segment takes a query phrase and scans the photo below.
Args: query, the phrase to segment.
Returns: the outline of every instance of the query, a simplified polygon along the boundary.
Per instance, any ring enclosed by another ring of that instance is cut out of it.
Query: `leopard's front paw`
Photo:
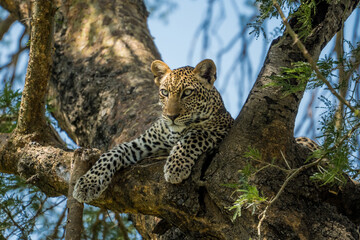
[[[88,176],[88,174],[83,175],[85,176],[80,177],[76,184],[74,188],[73,195],[73,196],[77,201],[82,202],[90,202],[93,200],[98,198],[106,188],[107,188],[108,184],[106,184],[97,176],[96,175]]]
[[[177,162],[173,163],[171,162],[169,163],[167,162],[164,167],[164,172],[165,180],[170,183],[175,184],[181,183],[181,182],[189,177],[191,172],[191,166],[187,164],[182,164]]]

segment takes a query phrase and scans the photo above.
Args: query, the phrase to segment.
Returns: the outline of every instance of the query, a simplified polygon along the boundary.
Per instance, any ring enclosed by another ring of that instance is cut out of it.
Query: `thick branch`
[[[165,218],[171,223],[177,225],[182,221],[181,231],[197,233],[200,228],[205,232],[197,234],[213,235],[216,236],[220,234],[223,227],[232,223],[229,219],[225,219],[220,215],[214,215],[210,212],[204,212],[205,209],[216,208],[209,199],[205,201],[201,199],[206,198],[205,191],[199,198],[199,190],[201,187],[198,182],[199,177],[201,173],[201,165],[195,168],[192,180],[187,181],[183,184],[175,185],[165,182],[162,171],[164,164],[164,157],[158,160],[144,161],[140,164],[119,172],[113,183],[101,198],[91,204],[96,206],[121,212],[149,214]],[[24,138],[8,139],[5,145],[1,146],[0,157],[0,171],[14,174],[18,174],[27,180],[27,182],[37,186],[49,196],[67,195],[70,172],[71,162],[74,157],[74,153],[50,146],[45,147],[31,140],[31,136]]]
[[[46,126],[45,111],[45,96],[47,92],[48,80],[50,79],[51,71],[51,61],[53,29],[53,18],[55,11],[51,0],[37,0],[34,4],[34,9],[32,19],[31,41],[28,67],[25,82],[19,114],[17,129],[17,132],[22,133],[31,133],[39,131]]]
[[[209,236],[226,239],[226,232],[231,231],[233,236],[242,236],[238,239],[248,239],[250,230],[239,226],[247,226],[243,221],[231,223],[231,213],[227,212],[221,205],[229,206],[233,200],[232,190],[217,184],[219,197],[225,198],[225,202],[219,204],[206,190],[211,189],[207,182],[199,181],[206,159],[201,159],[196,165],[190,179],[179,185],[170,184],[165,182],[162,171],[164,163],[163,159],[144,160],[139,164],[119,172],[109,188],[101,198],[91,204],[120,212],[149,214],[161,217],[171,224],[179,227],[183,233],[195,236]],[[28,138],[9,139],[5,146],[1,146],[0,157],[0,171],[9,173],[18,174],[27,179],[29,183],[37,185],[44,192],[50,196],[67,195],[71,163],[74,158],[74,152],[65,151],[51,146],[44,147]],[[350,201],[360,194],[360,187],[349,183],[343,191],[341,197],[332,196],[332,201],[346,203],[346,207],[351,209],[353,221],[359,221],[360,209],[355,208],[358,200]],[[245,212],[244,216],[247,222],[256,223],[257,218]],[[231,176],[233,169],[229,172],[223,172],[223,176]],[[229,183],[230,179],[222,179],[220,183]]]

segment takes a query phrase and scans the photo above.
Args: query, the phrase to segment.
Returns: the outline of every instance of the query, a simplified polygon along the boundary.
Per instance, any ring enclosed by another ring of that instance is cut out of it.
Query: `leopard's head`
[[[209,59],[207,59],[200,62],[195,68],[188,66],[172,70],[163,62],[159,60],[155,60],[151,65],[151,69],[154,75],[154,80],[156,85],[159,86],[159,98],[162,109],[162,116],[169,126],[187,126],[193,123],[200,122],[210,117],[216,107],[217,98],[221,98],[213,85],[216,79],[216,67],[213,61]]]

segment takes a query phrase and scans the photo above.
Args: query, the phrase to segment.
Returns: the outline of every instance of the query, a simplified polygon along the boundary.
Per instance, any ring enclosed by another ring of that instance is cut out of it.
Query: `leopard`
[[[179,184],[189,177],[195,163],[201,155],[209,152],[218,146],[227,135],[233,124],[234,120],[226,109],[221,96],[214,85],[216,78],[216,64],[210,59],[206,59],[198,63],[195,67],[187,66],[171,70],[167,64],[159,60],[153,61],[150,67],[154,77],[154,82],[158,87],[159,103],[162,109],[161,116],[145,132],[135,139],[118,145],[101,155],[94,165],[76,182],[72,196],[80,202],[90,202],[98,198],[106,190],[115,174],[119,170],[130,166],[145,158],[168,154],[163,168],[165,181],[174,184]]]
[[[295,137],[295,142],[303,147],[304,147],[311,151],[312,152],[313,152],[320,149],[320,146],[313,140],[307,137],[297,137],[296,139]]]

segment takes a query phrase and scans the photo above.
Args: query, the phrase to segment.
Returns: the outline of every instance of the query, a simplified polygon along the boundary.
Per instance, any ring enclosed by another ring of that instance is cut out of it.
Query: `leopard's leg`
[[[153,156],[160,152],[166,151],[170,151],[171,146],[167,144],[163,136],[164,124],[160,119],[152,125],[145,133],[133,141],[121,144],[115,147],[109,151],[101,155],[100,159],[96,162],[86,174],[79,178],[75,186],[73,194],[74,198],[81,202],[89,202],[99,197],[103,191],[107,188],[116,171],[121,168],[129,166],[146,157]]]
[[[191,172],[191,170],[195,162],[199,157],[202,154],[213,148],[219,141],[219,139],[217,139],[209,132],[201,130],[196,130],[188,133],[182,138],[178,141],[172,149],[164,167],[164,171],[165,181],[175,184],[179,183],[188,178]]]

